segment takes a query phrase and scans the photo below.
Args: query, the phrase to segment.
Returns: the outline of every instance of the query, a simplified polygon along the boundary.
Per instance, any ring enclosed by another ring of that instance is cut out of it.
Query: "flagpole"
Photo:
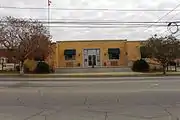
[[[50,34],[50,0],[48,0],[48,28]]]

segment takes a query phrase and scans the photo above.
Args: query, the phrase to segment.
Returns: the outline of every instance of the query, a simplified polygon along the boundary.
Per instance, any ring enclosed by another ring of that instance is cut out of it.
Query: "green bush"
[[[138,60],[133,63],[132,70],[135,72],[148,72],[150,67],[149,66],[149,65],[145,60],[141,59],[139,60]]]
[[[45,62],[38,62],[37,66],[34,72],[34,73],[41,74],[50,73],[50,66]]]
[[[16,66],[16,71],[20,71],[20,66],[18,66],[20,65]]]

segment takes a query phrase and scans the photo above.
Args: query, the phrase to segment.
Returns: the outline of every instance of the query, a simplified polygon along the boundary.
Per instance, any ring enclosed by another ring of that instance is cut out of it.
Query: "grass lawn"
[[[10,71],[0,70],[0,74],[16,74],[20,72],[17,71]]]
[[[107,77],[105,76],[110,77],[131,77],[135,76],[133,77],[153,76],[163,76],[163,73],[162,72],[146,73],[130,72],[110,72],[106,73],[70,73],[54,74],[25,74],[25,76],[34,77]],[[167,76],[177,76],[179,75],[180,77],[180,72],[167,72]]]
[[[114,72],[98,73],[62,73],[56,74],[58,73],[50,74],[25,74],[22,76],[20,76],[19,72],[7,71],[0,71],[0,76],[7,77],[17,76],[24,77],[46,78],[47,77],[51,78],[52,77],[143,77],[148,76],[146,77],[150,76],[148,77],[155,76],[163,76],[163,73],[161,72],[153,72],[147,73],[131,72]],[[167,76],[180,76],[180,72],[167,72]]]

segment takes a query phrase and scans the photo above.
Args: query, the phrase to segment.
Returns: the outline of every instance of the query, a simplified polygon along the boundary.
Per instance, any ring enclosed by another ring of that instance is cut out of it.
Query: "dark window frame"
[[[119,48],[108,48],[108,54],[109,60],[119,60],[120,58],[120,49]],[[116,52],[109,52],[113,49],[115,49],[113,51],[116,49]]]
[[[64,52],[64,59],[68,61],[69,60],[75,60],[76,58],[76,49],[65,49]],[[72,54],[68,54],[65,52],[70,51],[72,52]]]

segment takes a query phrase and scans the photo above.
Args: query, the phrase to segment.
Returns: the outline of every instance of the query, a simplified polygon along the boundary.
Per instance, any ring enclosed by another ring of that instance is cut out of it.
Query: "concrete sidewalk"
[[[26,74],[22,75],[18,74],[0,74],[0,78],[14,78],[12,77],[21,78],[62,78],[66,77],[68,78],[72,77],[83,78],[96,77],[94,78],[99,77],[144,77],[159,76],[163,76],[162,72],[150,73],[145,73],[129,72],[110,72],[106,73],[70,73],[64,74],[66,73],[60,74]],[[168,71],[167,76],[180,76],[180,72],[169,72]]]

